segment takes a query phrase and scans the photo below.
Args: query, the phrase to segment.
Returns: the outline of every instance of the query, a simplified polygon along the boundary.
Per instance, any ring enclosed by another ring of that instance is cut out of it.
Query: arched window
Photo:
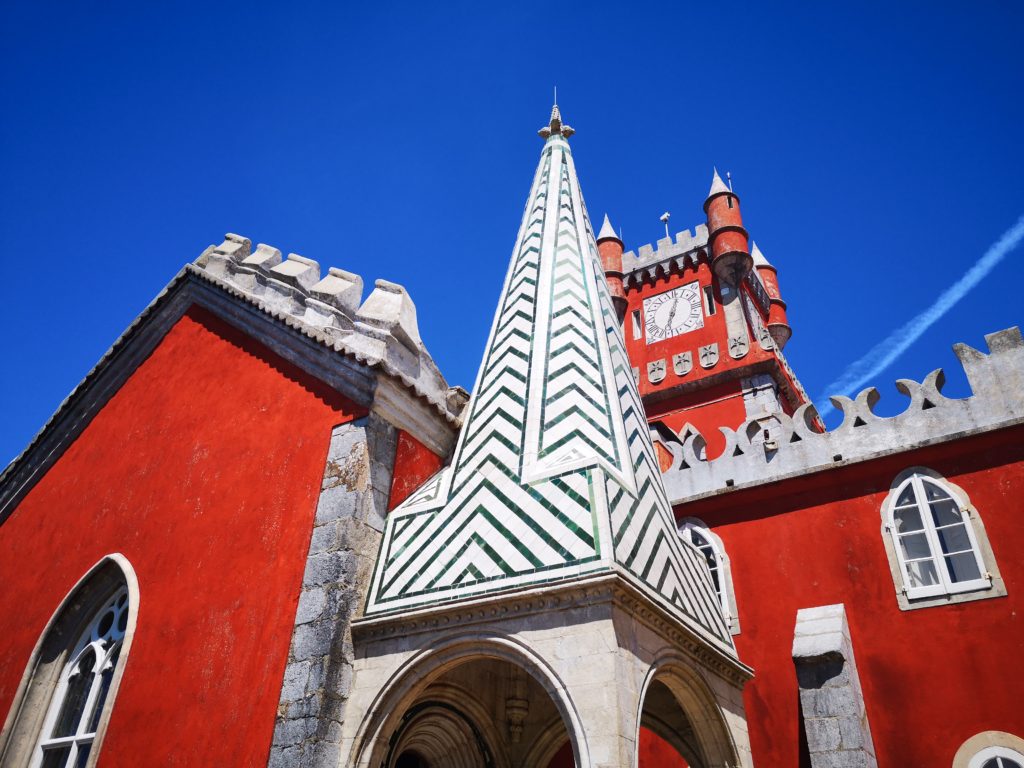
[[[970,759],[969,768],[1024,768],[1024,755],[1014,749],[998,746],[984,748]]]
[[[683,539],[698,549],[703,556],[707,565],[725,618],[732,634],[739,634],[739,624],[732,584],[731,571],[728,558],[720,538],[710,530],[704,522],[696,518],[686,518],[679,524],[679,532]]]
[[[131,566],[119,555],[111,555],[101,561],[68,595],[50,621],[33,653],[0,738],[0,765],[20,765],[32,768],[84,768],[95,765],[100,742],[108,720],[134,629],[138,593]]]
[[[63,768],[67,766],[84,766],[92,746],[120,653],[128,621],[129,610],[127,589],[123,588],[110,598],[96,614],[70,654],[62,672],[43,724],[32,766],[43,768]]]
[[[887,537],[887,551],[895,562],[894,572],[897,588],[907,602],[901,601],[903,609],[914,607],[912,601],[926,601],[927,606],[946,601],[952,595],[997,589],[991,596],[1004,593],[1001,580],[995,585],[995,565],[977,513],[962,490],[951,484],[934,471],[922,467],[903,472],[894,483],[883,509],[883,523]]]

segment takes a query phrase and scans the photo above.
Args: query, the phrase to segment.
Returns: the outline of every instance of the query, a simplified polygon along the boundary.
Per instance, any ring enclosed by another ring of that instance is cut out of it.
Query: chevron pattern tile
[[[610,298],[567,140],[557,131],[547,139],[533,183],[465,423],[451,463],[390,513],[376,564],[366,608],[367,616],[425,607],[437,603],[614,570],[672,610],[694,630],[732,653],[732,643],[700,553],[678,537],[641,403]]]

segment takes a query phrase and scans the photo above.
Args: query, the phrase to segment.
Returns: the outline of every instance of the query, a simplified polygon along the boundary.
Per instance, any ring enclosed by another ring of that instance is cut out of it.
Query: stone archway
[[[422,653],[409,660],[382,691],[365,719],[353,753],[352,765],[391,768],[544,768],[559,745],[568,742],[579,751],[580,731],[560,680],[514,639],[492,638],[461,639],[445,647]]]
[[[668,658],[653,664],[642,689],[637,738],[638,753],[634,763],[639,768],[655,768],[647,763],[672,764],[689,768],[731,768],[740,764],[726,720],[713,693],[701,675],[682,659]]]

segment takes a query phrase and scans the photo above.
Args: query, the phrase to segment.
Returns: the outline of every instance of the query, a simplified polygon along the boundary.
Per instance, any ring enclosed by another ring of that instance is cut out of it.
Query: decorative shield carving
[[[665,379],[666,373],[666,363],[665,359],[659,359],[659,360],[648,362],[647,367],[647,372],[648,378],[651,383],[658,383]]]
[[[676,374],[680,376],[684,376],[692,370],[693,366],[693,358],[691,350],[673,355],[673,367]]]
[[[759,331],[758,336],[759,342],[762,348],[766,350],[770,350],[774,348],[775,344],[768,329],[762,326]]]
[[[699,358],[701,366],[706,369],[711,368],[716,365],[719,359],[719,350],[717,342],[699,347]]]
[[[739,335],[729,339],[729,352],[731,357],[735,359],[741,358],[746,355],[749,350],[749,339],[744,335]]]

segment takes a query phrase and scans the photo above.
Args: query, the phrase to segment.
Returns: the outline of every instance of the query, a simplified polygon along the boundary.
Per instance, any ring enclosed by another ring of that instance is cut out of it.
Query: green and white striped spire
[[[710,577],[698,551],[679,538],[650,439],[649,430],[604,276],[568,142],[572,130],[563,124],[556,104],[549,125],[540,131],[545,141],[484,356],[452,462],[389,514],[368,598],[367,616],[399,611],[604,572],[616,572],[674,613],[695,631],[732,653],[732,644]]]

